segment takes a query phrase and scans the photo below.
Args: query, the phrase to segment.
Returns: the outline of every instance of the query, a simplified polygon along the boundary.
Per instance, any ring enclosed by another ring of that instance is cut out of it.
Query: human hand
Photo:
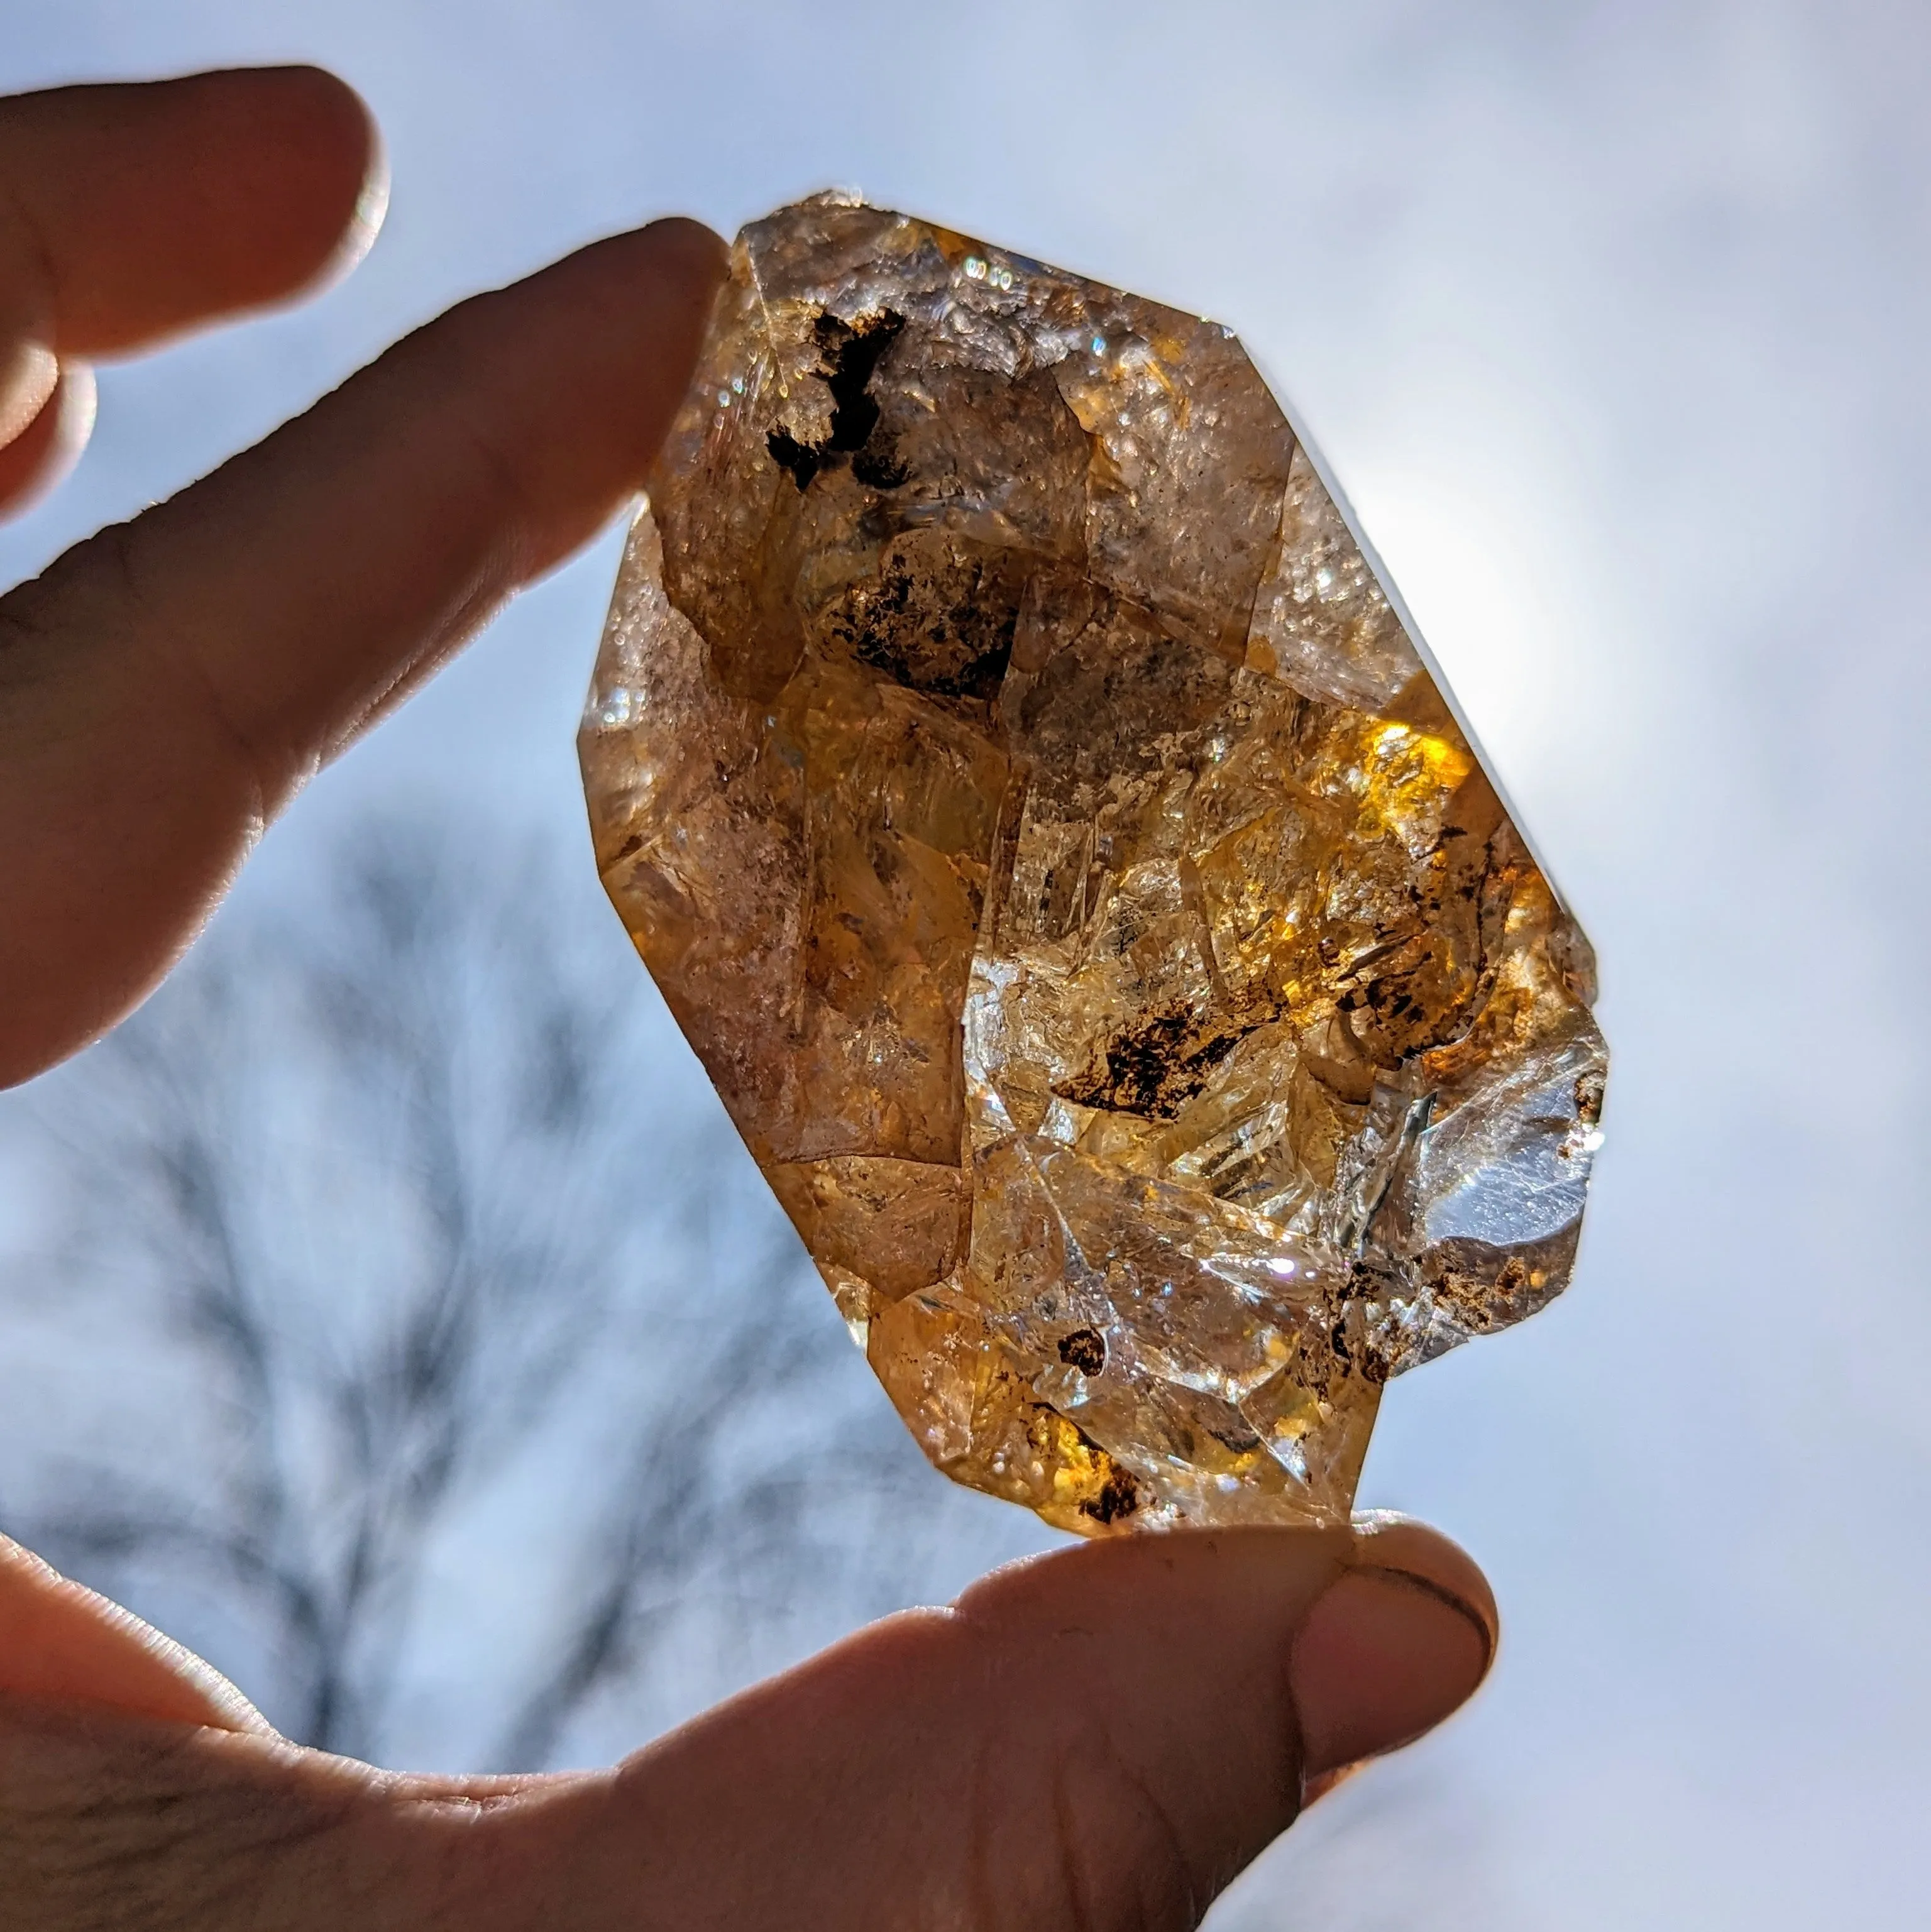
[[[1487,1669],[1496,1627],[1488,1588],[1465,1556],[1419,1526],[1379,1521],[1344,1530],[1149,1537],[1089,1544],[996,1573],[949,1607],[893,1617],[686,1726],[608,1772],[492,1780],[393,1774],[288,1744],[209,1668],[0,1538],[0,1928],[416,1926],[1087,1929],[1192,1926],[1217,1892],[1344,1768],[1419,1735],[1461,1703]],[[635,488],[683,388],[722,262],[716,238],[690,223],[665,223],[587,249],[515,287],[470,302],[405,341],[297,422],[173,500],[79,547],[0,605],[0,1080],[26,1078],[113,1025],[179,956],[269,819],[311,773],[411,690],[515,591],[590,536]],[[0,101],[0,507],[52,475],[87,422],[86,362],[296,294],[351,259],[373,224],[377,145],[360,103],[325,75],[284,70]]]

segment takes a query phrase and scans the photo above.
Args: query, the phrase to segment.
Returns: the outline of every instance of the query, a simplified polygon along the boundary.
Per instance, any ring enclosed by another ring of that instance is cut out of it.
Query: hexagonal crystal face
[[[602,878],[643,956],[903,1418],[941,1468],[1077,1530],[1342,1517],[1387,1376],[1542,1306],[1566,1284],[1578,1233],[1605,1068],[1587,946],[1547,884],[1314,462],[1227,330],[901,216],[823,196],[749,226],[624,560],[580,742]]]

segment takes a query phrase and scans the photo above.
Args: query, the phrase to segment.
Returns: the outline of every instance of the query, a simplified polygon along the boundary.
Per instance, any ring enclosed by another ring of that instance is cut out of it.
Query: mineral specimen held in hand
[[[1078,1531],[1341,1517],[1389,1376],[1539,1308],[1566,1284],[1582,1213],[1605,1071],[1588,946],[1548,886],[1303,442],[1227,329],[920,222],[828,195],[780,211],[740,235],[698,370],[629,541],[581,745],[602,875],[640,951],[906,1423],[941,1469]]]

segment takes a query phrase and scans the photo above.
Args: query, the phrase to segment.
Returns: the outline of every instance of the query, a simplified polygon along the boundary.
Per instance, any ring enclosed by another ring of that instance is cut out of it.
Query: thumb
[[[1088,1932],[1194,1927],[1213,1898],[1343,1766],[1407,1742],[1446,1718],[1476,1688],[1492,1657],[1497,1623],[1491,1595],[1471,1560],[1435,1532],[1395,1520],[1368,1520],[1351,1531],[1174,1534],[1095,1542],[995,1573],[950,1608],[893,1617],[674,1732],[608,1775],[529,1792],[505,1814],[489,1905],[503,1909],[506,1870],[525,1876],[560,1922],[583,1927],[865,1928]]]

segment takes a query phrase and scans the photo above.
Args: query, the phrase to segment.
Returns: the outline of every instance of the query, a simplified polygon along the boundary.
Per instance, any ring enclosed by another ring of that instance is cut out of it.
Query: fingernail
[[[1303,1784],[1310,1800],[1335,1782],[1330,1773],[1410,1742],[1440,1723],[1469,1698],[1487,1672],[1497,1634],[1493,1601],[1478,1570],[1455,1546],[1419,1526],[1380,1518],[1358,1526],[1356,1559],[1315,1603],[1296,1634],[1290,1678],[1302,1734]]]

